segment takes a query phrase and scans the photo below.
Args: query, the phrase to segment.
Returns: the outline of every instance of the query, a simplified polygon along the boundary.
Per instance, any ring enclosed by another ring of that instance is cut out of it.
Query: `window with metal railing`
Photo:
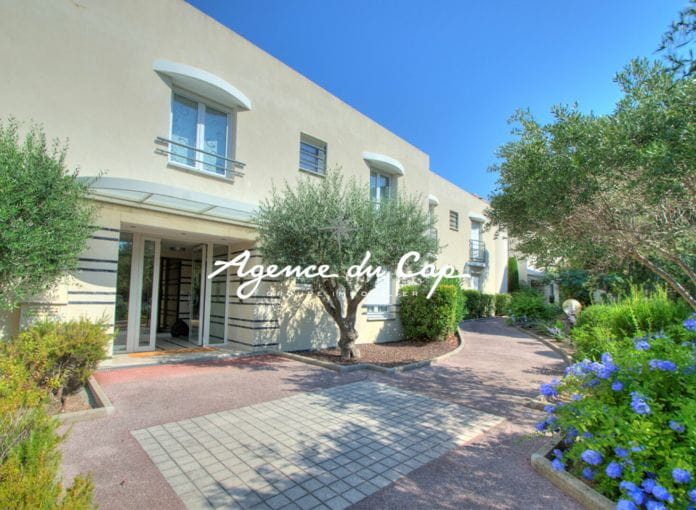
[[[326,174],[326,164],[327,144],[308,135],[301,134],[300,142],[299,169],[320,175]]]
[[[171,111],[171,125],[169,138],[161,137],[156,137],[156,144],[167,147],[155,149],[158,153],[167,155],[170,163],[194,170],[211,173],[230,178],[241,174],[237,169],[243,168],[244,164],[229,157],[230,135],[230,113],[175,92],[172,96]]]

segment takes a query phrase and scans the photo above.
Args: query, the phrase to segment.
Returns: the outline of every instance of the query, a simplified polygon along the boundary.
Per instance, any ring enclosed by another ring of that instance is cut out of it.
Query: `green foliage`
[[[414,340],[427,341],[444,340],[456,329],[459,321],[457,317],[457,310],[460,292],[457,286],[440,284],[433,293],[430,299],[427,299],[428,288],[424,285],[403,286],[400,292],[401,296],[400,303],[400,315],[405,337]]]
[[[32,128],[20,144],[18,123],[12,119],[5,123],[0,123],[0,225],[0,309],[11,309],[20,302],[51,287],[67,271],[76,267],[78,256],[86,249],[86,242],[93,232],[93,206],[84,201],[88,187],[77,179],[77,173],[68,171],[65,166],[66,149],[55,143],[49,148],[43,131],[37,127]]]
[[[495,315],[500,316],[509,314],[509,309],[511,304],[512,296],[509,294],[503,293],[495,294]]]
[[[92,499],[92,484],[88,478],[75,477],[73,485],[64,492],[59,480],[60,452],[57,447],[62,439],[57,433],[58,421],[48,416],[44,407],[46,393],[35,385],[23,364],[3,353],[0,357],[0,507],[25,510],[50,509],[78,510],[95,508]]]
[[[467,306],[467,310],[466,319],[472,319],[479,318],[483,317],[482,298],[482,294],[480,291],[472,289],[465,289],[462,291],[466,300]]]
[[[490,294],[482,293],[480,300],[480,309],[481,317],[490,317],[495,315],[495,294]]]
[[[358,305],[376,285],[376,277],[346,277],[348,268],[361,262],[369,250],[371,257],[369,264],[373,267],[379,266],[386,271],[394,271],[404,253],[414,251],[421,254],[421,260],[404,269],[411,271],[435,256],[439,249],[438,243],[430,234],[431,221],[420,198],[407,195],[400,191],[377,204],[371,201],[368,186],[360,184],[353,178],[344,180],[339,169],[328,171],[325,178],[309,177],[303,179],[294,187],[287,185],[281,193],[274,189],[272,195],[260,205],[257,217],[259,250],[267,263],[286,266],[328,265],[338,278],[312,278],[312,290],[339,328],[341,336],[339,340],[343,360],[358,357],[355,341],[358,336],[355,324]]]
[[[665,289],[660,288],[650,293],[640,288],[633,287],[629,295],[615,303],[594,305],[587,307],[581,311],[576,324],[570,334],[577,349],[576,356],[580,359],[586,358],[595,359],[604,351],[615,352],[626,346],[631,338],[650,331],[665,331],[671,326],[678,324],[689,315],[690,309],[683,301],[670,299]]]
[[[686,492],[694,488],[694,453],[696,449],[696,343],[696,335],[691,333],[690,342],[666,335],[652,335],[641,338],[612,355],[605,353],[598,362],[584,361],[571,366],[563,380],[542,385],[540,392],[553,400],[547,408],[548,417],[537,426],[537,430],[551,430],[564,436],[563,446],[554,453],[554,466],[583,478],[583,470],[592,469],[593,487],[613,501],[630,498],[629,489],[620,487],[620,483],[629,482],[640,488],[643,483],[654,483],[666,489],[673,501],[669,508],[687,508],[690,500]],[[679,483],[673,475],[674,468],[690,471],[691,482]],[[594,461],[587,451],[597,452]],[[688,332],[681,326],[681,335]]]
[[[440,283],[440,285],[449,285],[454,286],[457,290],[457,299],[455,316],[458,322],[464,319],[467,314],[467,304],[464,290],[461,286],[461,279],[457,278],[443,278]],[[431,286],[433,279],[430,278],[425,281],[424,285]]]
[[[519,111],[514,117],[516,138],[499,149],[500,165],[493,168],[500,176],[488,213],[491,227],[504,228],[515,241],[515,248],[526,256],[531,256],[542,266],[552,266],[560,260],[575,266],[601,271],[633,263],[642,265],[667,283],[696,309],[696,289],[693,284],[696,264],[696,210],[693,206],[694,183],[696,178],[696,81],[677,78],[660,64],[635,59],[615,80],[624,92],[613,113],[603,116],[582,113],[578,106],[557,106],[552,109],[553,121],[547,124],[538,123],[529,112]]]
[[[105,358],[107,346],[111,336],[106,332],[108,326],[102,322],[95,323],[82,319],[75,321],[64,322],[44,321],[36,323],[13,339],[1,345],[2,353],[24,364],[30,376],[39,387],[46,389],[59,397],[75,390],[84,384],[95,369],[98,363]]]
[[[539,292],[531,288],[527,288],[515,293],[511,295],[510,313],[513,323],[519,322],[524,323],[537,320],[546,321],[554,319],[560,310],[555,306],[547,304],[544,296]]]
[[[518,262],[515,257],[509,257],[508,262],[508,292],[511,293],[516,292],[520,287],[519,275]]]

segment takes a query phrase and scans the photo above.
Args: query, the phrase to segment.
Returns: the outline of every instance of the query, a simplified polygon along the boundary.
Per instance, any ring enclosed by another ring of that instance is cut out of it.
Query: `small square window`
[[[451,230],[458,231],[459,229],[459,216],[458,212],[450,210],[449,215],[449,226]]]
[[[324,175],[326,171],[326,157],[327,147],[326,143],[304,134],[301,134],[300,144],[299,165],[300,169],[317,174]]]

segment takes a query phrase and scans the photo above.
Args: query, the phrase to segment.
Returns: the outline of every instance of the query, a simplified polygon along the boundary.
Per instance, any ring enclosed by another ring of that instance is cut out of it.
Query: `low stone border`
[[[573,363],[571,358],[569,354],[563,349],[557,345],[555,345],[547,339],[533,332],[518,326],[512,326],[519,331],[541,342],[545,345],[559,354],[563,359],[566,365],[570,365]]]
[[[616,504],[609,499],[593,489],[574,476],[565,471],[558,471],[554,470],[547,456],[553,449],[557,447],[560,441],[558,436],[555,436],[548,441],[536,452],[531,457],[531,464],[536,471],[550,481],[563,492],[577,501],[583,506],[589,510],[612,510],[616,508]]]
[[[56,416],[62,424],[67,424],[104,417],[113,413],[115,409],[107,395],[94,377],[90,376],[88,380],[87,385],[98,407],[91,409],[59,414]]]
[[[359,363],[352,365],[343,365],[336,363],[320,360],[290,352],[276,352],[277,355],[308,364],[317,366],[335,371],[341,373],[345,373],[360,370],[373,370],[381,373],[392,374],[408,371],[429,366],[437,362],[448,358],[460,352],[464,346],[463,336],[460,328],[457,328],[456,335],[459,340],[459,345],[453,350],[430,359],[394,367],[385,367],[369,363]]]

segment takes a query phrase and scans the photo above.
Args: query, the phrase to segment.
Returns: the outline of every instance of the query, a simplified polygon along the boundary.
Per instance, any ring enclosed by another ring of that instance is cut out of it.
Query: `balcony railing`
[[[158,154],[166,155],[171,163],[185,167],[195,171],[211,173],[231,179],[236,176],[243,176],[244,174],[236,169],[243,169],[245,164],[218,154],[200,149],[196,147],[162,137],[157,137],[154,142],[161,147],[157,147],[154,151]],[[185,150],[176,151],[177,146]]]
[[[434,227],[430,227],[429,232],[430,238],[436,241],[438,240],[438,232],[436,228]]]
[[[484,242],[477,240],[470,240],[470,262],[484,264],[487,262],[487,257],[486,250]]]

